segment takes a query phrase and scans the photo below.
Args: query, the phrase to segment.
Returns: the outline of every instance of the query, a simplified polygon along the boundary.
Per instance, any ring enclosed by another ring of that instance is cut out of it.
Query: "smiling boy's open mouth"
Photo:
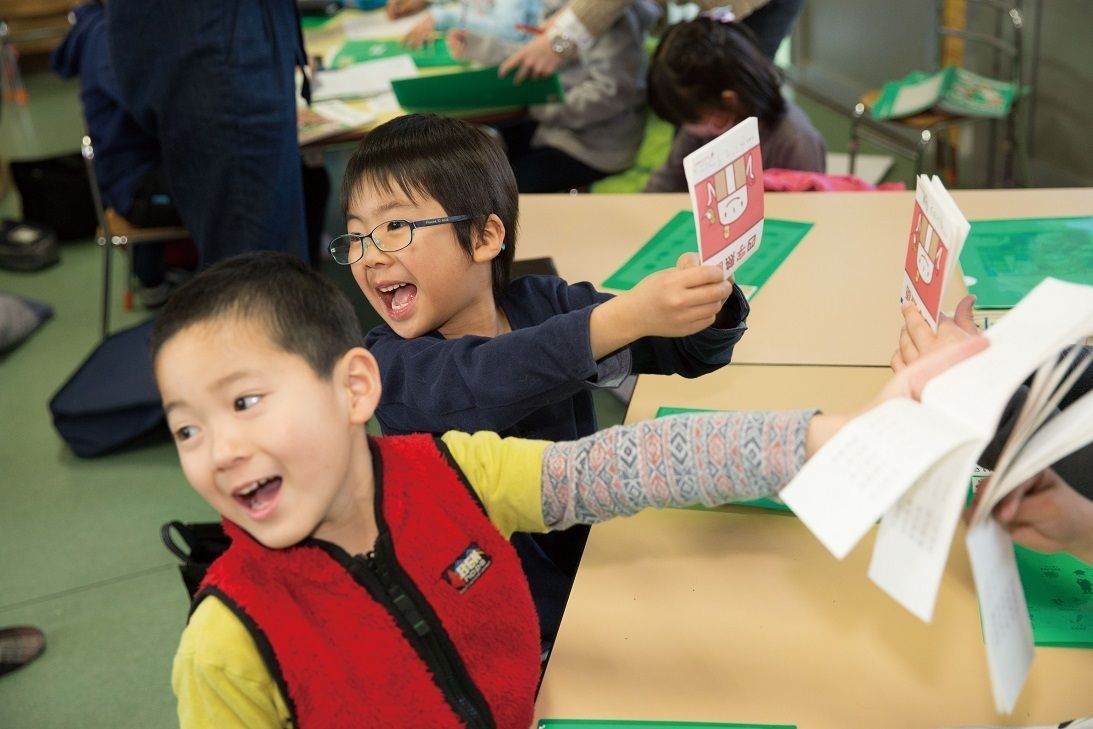
[[[383,301],[388,313],[395,317],[408,312],[410,305],[416,300],[417,288],[414,284],[406,283],[392,283],[376,287],[377,292]]]
[[[282,483],[281,477],[275,476],[261,479],[233,494],[234,498],[247,509],[253,513],[261,511],[272,504],[279,493]]]

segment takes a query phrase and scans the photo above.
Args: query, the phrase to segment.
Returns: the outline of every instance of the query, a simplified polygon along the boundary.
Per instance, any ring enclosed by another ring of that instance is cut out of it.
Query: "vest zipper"
[[[351,573],[394,617],[415,650],[431,671],[435,681],[454,711],[469,728],[493,729],[495,725],[489,706],[471,679],[439,621],[429,608],[423,608],[427,603],[394,558],[385,554],[384,541],[382,536],[373,551],[351,561]]]

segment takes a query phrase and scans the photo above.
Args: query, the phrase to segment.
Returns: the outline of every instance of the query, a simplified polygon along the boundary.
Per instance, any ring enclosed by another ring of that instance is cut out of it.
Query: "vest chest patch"
[[[484,573],[491,563],[490,558],[477,544],[473,543],[443,572],[443,579],[460,593],[465,592]]]

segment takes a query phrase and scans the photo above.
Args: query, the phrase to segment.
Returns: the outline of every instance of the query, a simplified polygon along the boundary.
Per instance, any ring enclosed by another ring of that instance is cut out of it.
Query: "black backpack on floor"
[[[158,392],[154,381],[148,345],[153,319],[107,337],[98,345],[51,399],[49,405],[55,428],[76,455],[82,457],[99,456],[135,442],[168,435]]]

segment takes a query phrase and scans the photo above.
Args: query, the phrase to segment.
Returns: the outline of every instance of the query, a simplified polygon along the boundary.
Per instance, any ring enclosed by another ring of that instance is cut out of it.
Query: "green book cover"
[[[707,722],[628,720],[617,720],[605,719],[601,720],[585,719],[541,719],[537,725],[537,729],[637,729],[641,728],[674,729],[796,729],[796,725]]]
[[[331,60],[330,64],[331,68],[341,68],[356,63],[402,55],[410,55],[417,68],[426,68],[465,65],[451,56],[445,39],[441,38],[430,44],[418,49],[409,49],[398,39],[368,39],[347,41]]]
[[[985,77],[956,66],[948,66],[935,73],[931,74],[915,70],[903,78],[885,83],[877,100],[870,111],[874,119],[900,118],[917,114],[932,108],[942,111],[961,115],[999,118],[1007,115],[1018,95],[1017,87],[1013,84]]]
[[[1015,544],[1015,556],[1029,611],[1035,645],[1044,646],[1093,648],[1093,567],[1065,553],[1042,554]]]
[[[961,267],[970,293],[976,294],[976,309],[1011,309],[1033,288],[1049,276],[1076,283],[1093,285],[1093,216],[1074,217],[971,221],[971,229],[960,256]]]
[[[699,250],[692,211],[686,210],[676,214],[621,267],[603,282],[604,287],[619,290],[629,290],[651,273],[674,266],[679,256],[686,252]],[[759,290],[811,229],[811,223],[766,218],[760,247],[735,271],[735,280],[745,293],[752,289],[749,299]]]
[[[733,502],[732,503],[737,506],[747,506],[785,512],[792,513],[789,507],[780,501],[769,498],[760,498]],[[714,412],[709,410],[692,408],[684,408],[660,406],[654,416],[654,418],[659,418],[672,415],[706,412]],[[702,510],[706,507],[700,506],[690,507],[698,510]]]
[[[505,77],[499,77],[497,66],[481,69],[423,76],[392,81],[392,88],[400,105],[408,111],[463,111],[517,107],[563,101],[563,92],[557,74],[544,79],[526,80],[518,85],[513,83],[514,72]]]

